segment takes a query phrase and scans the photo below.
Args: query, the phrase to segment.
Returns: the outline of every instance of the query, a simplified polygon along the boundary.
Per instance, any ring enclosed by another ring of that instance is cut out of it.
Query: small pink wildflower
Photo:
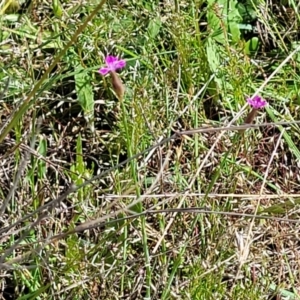
[[[252,98],[248,98],[247,100],[248,104],[254,108],[255,109],[259,109],[265,107],[267,105],[267,101],[263,99],[259,96],[256,96]]]
[[[118,59],[118,57],[108,55],[105,59],[106,65],[106,66],[101,68],[99,71],[99,72],[101,75],[105,75],[109,73],[110,72],[114,72],[118,69],[125,67],[126,63],[126,61],[121,59]]]

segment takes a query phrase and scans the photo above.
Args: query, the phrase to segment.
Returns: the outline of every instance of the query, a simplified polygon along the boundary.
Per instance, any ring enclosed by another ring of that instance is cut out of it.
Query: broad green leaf
[[[44,160],[40,159],[38,161],[38,177],[40,178],[44,178],[46,174],[47,169],[46,166],[46,162]],[[47,143],[46,139],[42,138],[40,141],[38,149],[39,154],[40,154],[44,157],[46,157],[47,151]]]
[[[272,215],[277,215],[284,214],[294,208],[295,206],[300,204],[300,199],[296,199],[292,200],[287,200],[282,203],[275,204],[259,212],[259,214],[268,213]]]
[[[239,3],[237,4],[237,8],[244,22],[248,23],[252,22],[257,18],[257,14],[253,7],[252,2],[251,4],[249,0],[248,4],[247,2],[243,4],[244,3]]]
[[[57,18],[61,18],[63,14],[62,6],[59,0],[53,0],[52,3],[53,10],[54,14]]]
[[[232,40],[233,42],[237,42],[240,41],[240,35],[241,35],[239,27],[239,23],[242,22],[242,18],[238,10],[237,4],[238,4],[236,0],[231,0],[226,6],[227,0],[223,0],[224,4],[227,9],[226,10],[226,14],[228,17],[227,21],[228,23],[230,34],[231,32]]]
[[[259,45],[259,39],[257,37],[253,37],[253,38],[247,41],[244,47],[244,51],[246,55],[250,55],[249,56],[254,54],[258,51]]]
[[[231,22],[229,23],[230,31],[232,36],[232,40],[233,42],[237,42],[240,41],[240,37],[241,35],[239,27],[239,24],[235,22]]]
[[[210,69],[216,76],[214,77],[214,81],[216,82],[218,90],[219,89],[221,89],[223,85],[222,81],[217,75],[219,71],[221,65],[219,52],[218,50],[218,46],[215,40],[211,38],[209,38],[206,45],[207,57]]]
[[[226,43],[225,42],[224,32],[221,29],[221,21],[212,8],[208,10],[207,15],[208,26],[211,31],[212,31],[211,36],[214,37],[215,40],[222,44]]]
[[[83,109],[84,115],[87,121],[92,128],[93,128],[94,113],[94,99],[93,88],[91,83],[92,79],[80,64],[79,63],[75,69],[76,73],[74,77],[75,77],[75,83],[77,95],[77,99],[82,109]]]
[[[223,35],[229,33],[230,33],[232,42],[239,42],[241,33],[240,32],[239,23],[242,22],[242,18],[237,7],[237,0],[223,0],[213,1],[209,0],[210,8],[207,14],[208,25],[210,29],[212,29],[214,37],[219,43],[224,43],[228,37]],[[224,24],[226,28],[224,33]],[[218,32],[218,34],[215,33]]]
[[[160,18],[157,18],[150,20],[148,27],[148,29],[149,37],[153,39],[157,36],[160,30],[162,24]]]
[[[239,29],[242,30],[252,31],[253,30],[253,26],[249,24],[239,24]]]

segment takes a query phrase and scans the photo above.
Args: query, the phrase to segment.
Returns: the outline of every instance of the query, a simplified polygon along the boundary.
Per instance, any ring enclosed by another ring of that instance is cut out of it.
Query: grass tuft
[[[26,3],[8,0],[0,5],[0,115],[1,119],[0,138],[1,175],[0,180],[0,266],[2,282],[0,294],[3,299],[288,299],[299,299],[299,264],[298,221],[300,192],[299,179],[299,80],[298,71],[299,55],[298,30],[300,19],[296,1],[267,2],[250,0],[168,1],[61,1]],[[111,76],[101,76],[98,71],[104,64],[107,54],[126,60],[126,67]],[[246,119],[251,109],[245,99],[257,95],[268,101],[268,107],[259,110],[251,125]],[[125,92],[116,90],[116,82],[124,84]]]

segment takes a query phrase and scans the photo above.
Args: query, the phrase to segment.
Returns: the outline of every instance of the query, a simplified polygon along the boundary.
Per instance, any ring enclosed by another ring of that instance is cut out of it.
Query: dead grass
[[[256,7],[262,45],[256,56],[249,57],[244,54],[245,32],[238,43],[232,42],[222,19],[218,30],[212,22],[209,13],[221,18],[220,8],[195,1],[159,5],[133,1],[119,2],[109,1],[91,21],[42,83],[18,122],[12,123],[22,104],[58,54],[70,40],[82,22],[98,4],[94,3],[63,3],[63,16],[59,18],[53,14],[53,8],[44,3],[31,6],[15,15],[7,14],[2,15],[2,27],[0,72],[2,92],[0,115],[3,123],[1,132],[0,207],[2,214],[0,220],[2,299],[297,299],[299,291],[299,236],[298,209],[300,193],[299,184],[299,124],[265,126],[249,129],[243,134],[230,129],[231,125],[242,124],[246,114],[245,96],[260,91],[270,104],[267,110],[261,112],[255,122],[260,123],[298,120],[298,71],[297,53],[292,56],[299,18],[292,5],[287,7],[293,18],[292,23],[281,15],[279,30],[275,30],[276,18],[284,8],[277,4],[275,9]],[[108,53],[118,54],[128,61],[126,70],[120,75],[126,86],[125,102],[117,102],[108,79],[96,73]],[[94,105],[94,131],[88,122],[78,99],[78,75],[86,75],[88,85],[92,86]],[[3,136],[6,122],[13,125],[11,130]],[[217,33],[226,36],[225,41],[215,40]],[[285,23],[289,30],[283,32]],[[198,127],[201,131],[190,133]],[[226,126],[229,130],[217,130]]]

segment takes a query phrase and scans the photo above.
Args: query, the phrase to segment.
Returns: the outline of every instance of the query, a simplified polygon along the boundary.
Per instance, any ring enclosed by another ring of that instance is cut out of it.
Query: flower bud
[[[253,108],[250,112],[245,119],[244,123],[247,124],[252,124],[258,112],[258,109]]]
[[[125,88],[121,80],[116,72],[112,71],[110,73],[112,85],[115,92],[119,100],[122,100],[125,92]]]

